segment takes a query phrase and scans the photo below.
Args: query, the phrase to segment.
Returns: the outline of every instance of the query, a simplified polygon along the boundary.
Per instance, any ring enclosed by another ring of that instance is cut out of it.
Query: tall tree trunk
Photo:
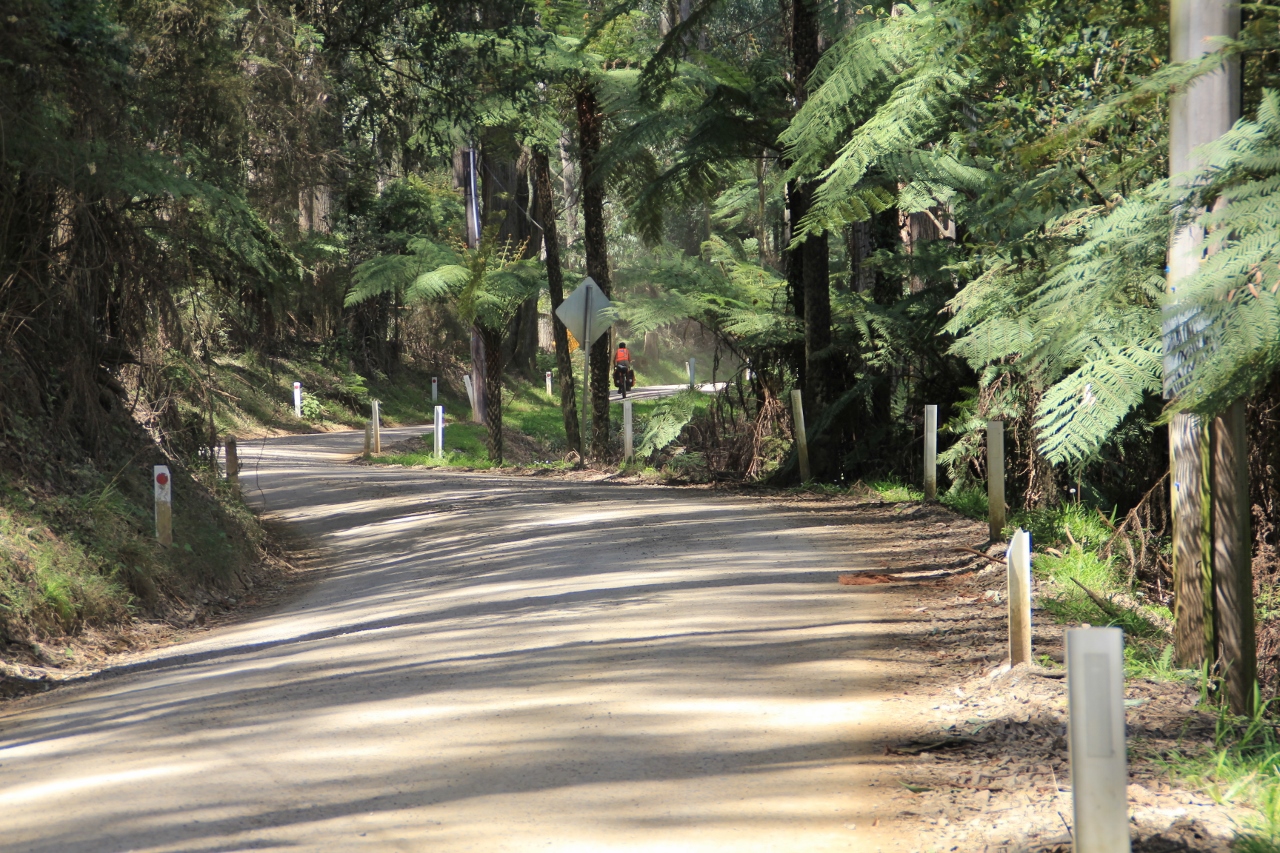
[[[606,296],[611,296],[611,289],[604,218],[604,176],[596,172],[596,160],[601,144],[602,116],[593,86],[585,82],[576,92],[576,108],[579,136],[579,153],[581,165],[581,189],[587,274],[594,279]],[[592,424],[591,453],[599,459],[606,455],[609,443],[609,385],[610,339],[605,334],[590,348]]]
[[[1203,467],[1205,424],[1194,414],[1180,414],[1173,417],[1169,429],[1172,477],[1173,561],[1175,591],[1175,645],[1182,666],[1196,666],[1213,656],[1215,640],[1227,666],[1228,692],[1233,712],[1246,713],[1251,706],[1254,652],[1252,598],[1224,580],[1239,581],[1249,570],[1249,552],[1238,543],[1247,537],[1248,513],[1234,504],[1247,489],[1247,472],[1219,471],[1214,466],[1243,464],[1248,450],[1235,444],[1245,441],[1236,425],[1220,418],[1208,426],[1217,440],[1206,471]],[[1197,80],[1186,92],[1173,97],[1170,106],[1170,176],[1203,166],[1193,152],[1230,129],[1240,110],[1240,66],[1237,58],[1220,71]],[[1220,0],[1176,0],[1170,4],[1170,57],[1173,62],[1190,60],[1217,48],[1211,40],[1217,36],[1235,37],[1240,25],[1240,5]],[[1193,224],[1171,235],[1167,267],[1169,288],[1195,272],[1203,253],[1204,231]],[[1173,393],[1168,382],[1178,366],[1170,356],[1165,356],[1166,393]],[[1230,623],[1227,633],[1235,648],[1222,647],[1224,623]],[[1195,475],[1212,486],[1207,490],[1189,479]],[[1236,612],[1218,612],[1214,605],[1234,607]],[[1246,487],[1240,490],[1236,474],[1245,477]],[[1224,521],[1244,529],[1221,529]],[[1212,578],[1212,585],[1203,583],[1206,573]],[[1217,590],[1217,601],[1205,591]]]
[[[580,191],[572,134],[567,127],[562,133],[559,143],[559,152],[562,169],[562,187],[565,204],[565,244],[566,251],[578,238],[579,227],[578,212]]]
[[[490,460],[496,464],[502,464],[504,457],[502,391],[503,362],[501,341],[502,333],[498,330],[477,326],[483,345],[486,385],[485,389],[486,405],[484,412],[484,421],[486,428],[486,442]]]
[[[817,413],[830,401],[834,384],[831,353],[831,317],[829,275],[829,255],[827,234],[809,236],[798,248],[801,258],[798,276],[788,275],[794,289],[798,284],[803,295],[803,314],[805,329],[805,369],[804,384],[807,404]],[[820,34],[813,0],[792,0],[792,55],[794,71],[794,90],[797,109],[807,100],[808,83],[820,57]],[[790,195],[792,228],[796,229],[812,205],[812,184],[796,185]]]
[[[541,228],[545,253],[555,352],[560,389],[561,406],[567,445],[578,450],[580,457],[584,450],[582,443],[577,413],[576,395],[566,327],[555,313],[563,301],[563,276],[560,259],[558,238],[548,155],[536,149],[533,154],[535,217]]]

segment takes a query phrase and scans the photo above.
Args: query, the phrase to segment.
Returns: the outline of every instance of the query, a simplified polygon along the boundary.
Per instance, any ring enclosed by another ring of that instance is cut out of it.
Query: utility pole
[[[1256,670],[1250,555],[1247,449],[1243,402],[1237,401],[1206,426],[1197,415],[1177,414],[1170,425],[1175,611],[1175,647],[1180,665],[1196,667],[1220,654],[1225,669],[1231,706],[1239,714],[1249,710]],[[1194,155],[1195,148],[1223,136],[1240,116],[1240,62],[1230,59],[1221,70],[1204,76],[1172,99],[1170,115],[1170,175],[1175,176],[1203,165]],[[1240,7],[1234,0],[1172,0],[1170,26],[1171,61],[1188,61],[1217,48],[1212,39],[1239,35]],[[1173,349],[1195,309],[1179,309],[1177,283],[1194,274],[1204,254],[1204,229],[1192,224],[1171,235],[1168,268],[1168,299],[1165,322],[1165,394],[1170,398],[1180,391],[1186,368]]]

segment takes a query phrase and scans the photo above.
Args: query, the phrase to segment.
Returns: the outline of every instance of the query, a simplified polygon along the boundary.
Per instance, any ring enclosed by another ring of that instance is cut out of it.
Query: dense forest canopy
[[[982,478],[981,426],[1002,418],[1011,436],[1011,491],[1016,505],[1049,506],[1069,495],[1126,512],[1161,484],[1169,463],[1163,424],[1173,410],[1213,414],[1234,399],[1249,399],[1255,515],[1274,518],[1272,463],[1280,449],[1270,415],[1279,400],[1276,235],[1278,7],[1246,2],[1240,35],[1187,62],[1170,62],[1168,4],[1128,0],[954,0],[854,3],[837,0],[672,0],[668,2],[284,3],[6,0],[0,37],[0,350],[10,418],[57,417],[68,440],[92,455],[111,441],[104,413],[145,403],[153,435],[182,455],[214,443],[213,419],[162,405],[175,376],[225,352],[275,353],[302,346],[384,377],[417,359],[471,364],[489,402],[490,452],[501,456],[502,384],[539,373],[538,322],[588,273],[618,304],[616,332],[649,352],[695,333],[734,390],[719,408],[713,465],[746,477],[796,478],[783,399],[792,387],[804,390],[816,478],[839,483],[886,473],[916,480],[923,405],[941,406],[946,470],[953,485]],[[1192,219],[1208,229],[1213,252],[1184,290],[1216,344],[1194,354],[1196,377],[1174,400],[1163,400],[1161,323],[1168,233]],[[1169,98],[1234,61],[1242,67],[1243,117],[1194,175],[1169,178]],[[607,337],[592,348],[590,455],[610,456]],[[555,370],[571,376],[571,342],[555,322]],[[563,382],[567,446],[576,447],[575,389]]]

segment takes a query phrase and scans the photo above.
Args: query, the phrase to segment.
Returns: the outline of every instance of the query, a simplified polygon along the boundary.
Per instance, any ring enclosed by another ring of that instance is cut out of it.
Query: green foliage
[[[700,392],[688,390],[664,399],[656,406],[650,416],[635,450],[638,458],[644,459],[667,447],[678,439],[685,427],[693,417],[696,404],[706,396]]]

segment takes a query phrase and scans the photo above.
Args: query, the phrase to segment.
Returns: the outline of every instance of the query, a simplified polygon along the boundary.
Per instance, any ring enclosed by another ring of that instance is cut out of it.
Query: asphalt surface
[[[363,434],[337,433],[243,443],[241,455],[247,499],[322,552],[321,578],[276,611],[152,654],[129,670],[14,704],[0,713],[0,850],[38,853],[267,850],[520,851],[876,850],[866,820],[876,805],[865,760],[876,751],[883,672],[861,652],[878,630],[873,598],[841,594],[833,576],[859,560],[810,514],[785,505],[700,491],[351,465]],[[384,431],[384,442],[423,432],[419,428]]]

